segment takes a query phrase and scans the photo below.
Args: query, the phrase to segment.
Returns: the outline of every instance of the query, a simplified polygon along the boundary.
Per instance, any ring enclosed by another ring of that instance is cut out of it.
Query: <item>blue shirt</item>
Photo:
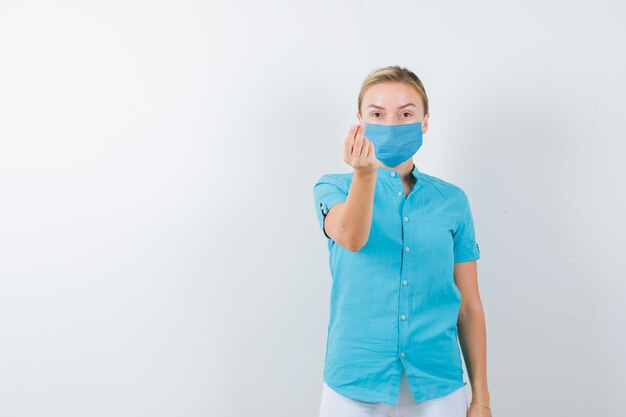
[[[367,243],[357,253],[347,250],[331,239],[324,230],[324,218],[332,206],[347,199],[353,173],[323,174],[313,188],[317,219],[328,243],[330,271],[332,278],[329,321],[323,378],[327,385],[340,394],[361,401],[397,404],[403,367],[416,402],[444,396],[465,385],[457,332],[457,322],[461,301],[461,294],[454,281],[454,263],[480,259],[468,197],[459,186],[421,172],[415,165],[412,173],[417,181],[407,197],[398,172],[390,168],[377,167],[371,230]]]

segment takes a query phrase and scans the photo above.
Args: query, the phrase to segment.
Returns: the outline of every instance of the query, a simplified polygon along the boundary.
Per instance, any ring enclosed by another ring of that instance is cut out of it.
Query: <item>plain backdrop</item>
[[[479,284],[487,321],[489,387],[493,416],[624,416],[626,249],[626,82],[624,3],[619,1],[274,1],[0,1],[0,417],[165,416],[318,416],[331,286],[326,241],[316,221],[312,187],[322,173],[351,171],[343,161],[343,139],[355,116],[359,86],[371,69],[396,64],[412,69],[424,82],[431,106],[430,128],[414,160],[422,171],[461,186],[470,197],[480,249]]]

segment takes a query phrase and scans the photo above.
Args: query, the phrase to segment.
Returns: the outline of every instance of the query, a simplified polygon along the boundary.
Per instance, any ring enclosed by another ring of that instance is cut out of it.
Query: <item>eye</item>
[[[378,115],[381,113],[379,112],[374,112],[370,114],[375,117],[379,117],[374,115]]]
[[[402,114],[408,115],[407,118],[411,117],[411,113],[410,112],[406,112]]]

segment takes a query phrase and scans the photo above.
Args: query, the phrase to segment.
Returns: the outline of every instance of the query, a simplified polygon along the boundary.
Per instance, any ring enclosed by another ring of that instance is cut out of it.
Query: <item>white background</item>
[[[624,416],[625,333],[626,167],[625,5],[618,1],[460,1],[228,2],[225,1],[1,1],[0,12],[0,416],[186,416],[318,416],[331,284],[326,243],[315,217],[312,186],[324,172],[350,172],[342,157],[344,135],[355,118],[358,88],[370,69],[397,64],[413,70],[424,82],[431,104],[430,128],[415,159],[420,170],[461,186],[470,197],[480,249],[479,281],[488,329],[488,378],[493,416]]]

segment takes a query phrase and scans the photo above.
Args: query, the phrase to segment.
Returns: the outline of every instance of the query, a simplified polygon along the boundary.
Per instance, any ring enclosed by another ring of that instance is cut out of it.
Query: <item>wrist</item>
[[[489,394],[474,394],[473,392],[471,399],[472,402],[475,402],[481,404],[481,405],[490,406],[490,398]]]
[[[490,395],[486,386],[472,386],[472,400],[485,405],[489,405],[490,399]]]
[[[485,404],[477,402],[476,403],[473,399],[470,403],[470,405],[474,405],[480,406],[487,409],[491,409],[490,405]]]
[[[376,177],[377,171],[375,170],[371,171],[367,171],[359,170],[355,169],[353,175],[354,177],[365,178],[369,178]]]

